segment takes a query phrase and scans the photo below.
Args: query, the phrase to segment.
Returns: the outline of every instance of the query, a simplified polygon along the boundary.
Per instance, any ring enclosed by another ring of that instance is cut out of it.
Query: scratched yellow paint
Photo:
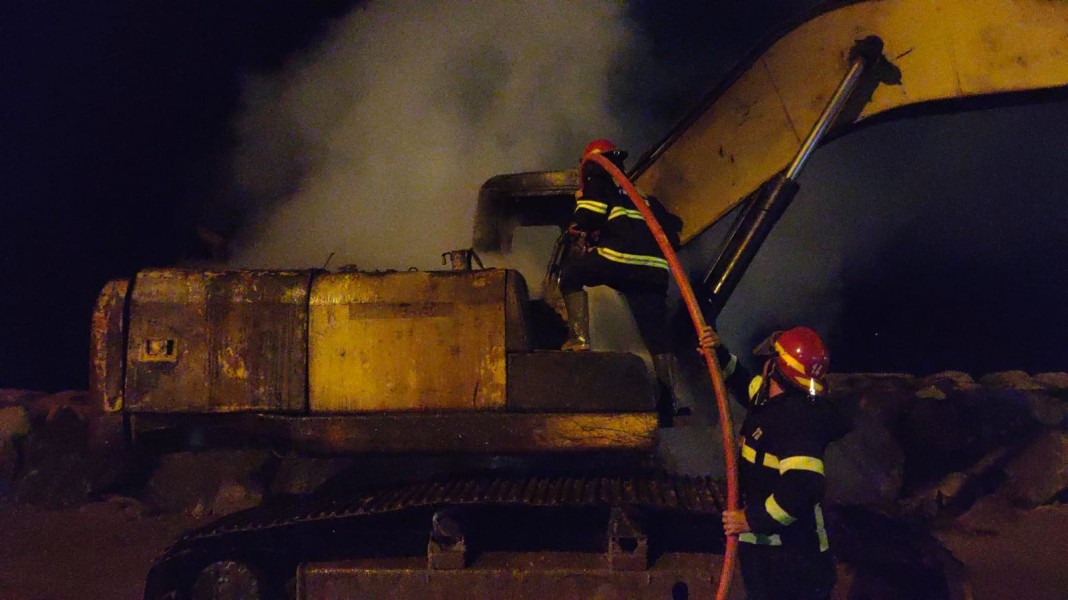
[[[578,448],[591,449],[629,447],[636,448],[645,448],[653,446],[656,436],[657,418],[655,413],[608,414],[580,414],[561,416],[555,419],[547,419],[543,429],[532,433],[543,445],[557,449]]]
[[[492,270],[461,272],[398,272],[381,274],[345,273],[319,275],[313,282],[309,310],[309,405],[312,412],[366,412],[426,410],[479,410],[503,408],[505,403],[506,333],[506,271]]]
[[[848,69],[848,55],[856,40],[875,34],[884,41],[884,55],[901,73],[900,85],[879,85],[856,121],[896,108],[927,101],[1057,87],[1068,85],[1068,0],[882,0],[848,5],[810,20],[777,41],[696,117],[696,121],[635,177],[642,191],[656,196],[684,220],[683,241],[689,240],[727,212],[745,196],[788,165]]]

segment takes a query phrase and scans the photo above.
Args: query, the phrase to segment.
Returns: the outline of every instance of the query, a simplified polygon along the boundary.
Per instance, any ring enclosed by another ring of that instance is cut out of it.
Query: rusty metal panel
[[[825,13],[786,33],[750,62],[744,64],[692,119],[636,166],[636,182],[644,192],[657,196],[670,210],[684,219],[683,241],[691,239],[788,164],[846,72],[849,52],[856,40],[875,34],[885,42],[884,55],[901,73],[901,84],[881,84],[859,113],[850,115],[854,123],[899,107],[929,101],[1060,87],[1068,84],[1068,2],[1042,0],[883,0],[845,5]]]
[[[130,282],[126,280],[114,280],[107,282],[99,295],[93,310],[91,326],[90,389],[91,397],[102,404],[105,411],[114,412],[121,410],[123,403],[122,389],[126,327],[125,318],[126,298]]]
[[[344,273],[319,275],[313,283],[310,304],[309,404],[312,412],[410,411],[431,410],[486,410],[505,406],[506,270],[490,269],[479,271]]]
[[[275,415],[234,415],[228,422],[217,416],[214,425],[258,434],[289,442],[295,447],[316,454],[392,453],[454,453],[465,454],[578,452],[609,450],[651,451],[657,443],[657,415],[651,412],[621,413],[539,413],[521,414],[499,411],[471,412],[450,411],[434,413],[398,413],[294,417]]]
[[[200,272],[176,270],[158,270],[141,272],[135,281],[130,310],[130,332],[127,353],[127,408],[142,412],[224,412],[248,410],[304,411],[306,398],[307,304],[311,272]]]

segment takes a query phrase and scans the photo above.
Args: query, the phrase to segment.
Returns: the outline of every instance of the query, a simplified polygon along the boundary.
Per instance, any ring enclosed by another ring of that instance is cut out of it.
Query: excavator
[[[122,414],[136,445],[176,431],[214,432],[218,440],[255,438],[310,454],[359,456],[389,474],[376,484],[327,486],[312,494],[237,513],[184,535],[154,564],[145,586],[144,599],[300,598],[305,599],[392,597],[637,598],[729,597],[729,548],[718,519],[730,503],[730,481],[672,474],[658,467],[655,455],[665,414],[658,414],[657,388],[640,356],[621,351],[555,352],[560,321],[545,298],[532,298],[522,274],[511,269],[471,268],[472,252],[454,252],[451,270],[426,272],[146,270],[103,286],[92,316],[91,391],[108,411]],[[734,223],[696,290],[695,321],[714,321],[762,243],[797,192],[799,174],[819,144],[868,124],[925,109],[964,110],[1011,95],[1022,102],[1064,97],[1068,80],[1068,2],[1044,0],[875,0],[826,3],[760,45],[625,175],[682,219],[684,247],[730,214]],[[472,249],[508,253],[518,226],[567,226],[579,175],[570,170],[498,175],[480,187]],[[730,420],[724,420],[724,444],[730,441]]]

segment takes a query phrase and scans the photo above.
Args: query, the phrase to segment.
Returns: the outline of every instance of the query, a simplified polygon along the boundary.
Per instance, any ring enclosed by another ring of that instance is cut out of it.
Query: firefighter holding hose
[[[580,188],[576,195],[576,205],[568,231],[571,238],[571,250],[561,267],[559,284],[567,314],[568,336],[562,350],[582,351],[590,349],[588,297],[584,288],[605,284],[623,294],[652,358],[657,379],[660,384],[662,402],[671,404],[666,411],[673,416],[674,355],[670,354],[665,332],[666,298],[669,276],[669,266],[642,215],[611,175],[595,162],[583,160],[580,174]],[[584,159],[599,153],[622,170],[627,154],[608,139],[598,139],[589,143],[582,154]],[[682,222],[654,199],[646,197],[644,201],[667,231],[674,235],[675,246]]]
[[[846,434],[848,423],[826,398],[825,376],[829,363],[829,354],[817,332],[802,326],[787,330],[774,333],[754,349],[754,354],[764,357],[762,373],[751,379],[747,390],[734,395],[748,410],[740,432],[739,477],[743,508],[723,512],[724,533],[738,536],[740,563],[748,600],[829,600],[836,578],[821,506],[824,489],[824,453],[828,444]],[[734,389],[746,379],[743,368],[736,368],[728,380]],[[702,337],[702,344],[715,342],[710,329]],[[721,345],[717,350],[721,361],[729,356]],[[733,356],[727,362],[737,364]]]

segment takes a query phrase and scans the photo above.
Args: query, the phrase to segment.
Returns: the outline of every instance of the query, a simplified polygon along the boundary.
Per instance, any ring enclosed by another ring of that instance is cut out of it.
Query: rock
[[[82,457],[75,455],[60,455],[38,464],[26,470],[16,483],[14,498],[17,502],[55,510],[71,508],[87,501],[92,490],[86,462]]]
[[[914,396],[919,399],[942,400],[946,398],[946,394],[936,385],[929,385],[923,388],[922,388],[915,393]]]
[[[13,443],[4,439],[0,439],[0,498],[5,497],[11,493],[18,470],[19,463],[17,449]]]
[[[254,450],[210,450],[199,452],[179,452],[161,457],[159,466],[151,477],[145,489],[145,499],[164,512],[185,514],[197,517],[212,515],[219,516],[258,504],[263,498],[267,471],[271,470],[271,456],[268,451]]]
[[[980,388],[973,391],[950,392],[944,400],[916,400],[892,428],[906,455],[905,486],[909,492],[929,486],[951,472],[964,470],[1000,445],[1018,440],[1038,426],[1031,417],[1025,393],[1017,390]]]
[[[964,471],[949,473],[934,485],[925,487],[900,503],[903,514],[929,520],[937,517],[954,516],[969,508],[980,497],[990,492],[1002,479],[1002,470],[1009,456],[1009,447],[998,447]]]
[[[269,488],[271,494],[280,494],[301,495],[311,493],[331,477],[343,470],[355,465],[355,459],[349,458],[318,458],[293,455],[284,457],[279,464]]]
[[[1019,507],[1032,508],[1052,501],[1057,495],[1068,487],[1068,433],[1060,431],[1045,431],[1040,435],[1018,456],[1010,462],[1006,469],[1007,479],[1004,489],[1008,499]]]
[[[0,407],[17,406],[22,406],[37,398],[45,395],[41,392],[28,390],[14,389],[0,389]]]
[[[234,481],[227,481],[221,483],[217,493],[210,503],[210,514],[220,516],[257,506],[262,503],[265,495],[264,487],[261,482],[249,481],[238,482]]]
[[[959,371],[943,371],[925,377],[919,380],[919,386],[922,388],[933,386],[944,392],[967,390],[972,390],[981,387],[969,374]]]
[[[88,444],[90,423],[83,420],[76,411],[63,407],[50,417],[45,413],[40,413],[42,419],[22,442],[23,458],[23,472],[15,483],[15,498],[18,502],[56,509],[74,506],[121,485],[129,479],[133,471],[132,455],[118,448],[93,450]]]
[[[129,520],[138,520],[146,517],[151,516],[152,512],[146,504],[135,498],[119,495],[112,495],[105,498],[105,503],[115,508],[125,516]]]
[[[1009,370],[1011,371],[998,372],[987,374],[980,378],[979,382],[984,386],[998,388],[1007,388],[1019,390],[1032,390],[1043,389],[1044,386],[1034,381],[1029,374],[1021,370]]]
[[[88,424],[80,418],[75,411],[61,408],[49,416],[47,412],[39,412],[35,418],[33,409],[29,410],[34,427],[23,443],[27,462],[31,468],[54,457],[70,454],[84,454],[87,450],[87,442]]]
[[[1048,372],[1036,374],[1032,378],[1033,381],[1047,388],[1055,390],[1068,390],[1068,373],[1062,372]]]
[[[87,392],[81,391],[66,391],[34,398],[25,404],[31,419],[34,424],[51,422],[62,412],[71,412],[81,421],[87,421],[93,417],[100,415],[103,411],[103,407],[91,400]]]
[[[839,400],[841,405],[848,406],[855,404],[855,414],[865,413],[873,415],[879,422],[886,426],[891,427],[899,421],[903,415],[908,413],[913,405],[918,401],[910,390],[901,389],[894,391],[867,391],[858,396],[855,401],[847,400]]]
[[[18,445],[18,440],[29,434],[31,427],[27,411],[19,405],[6,405],[0,404],[0,457],[0,497],[9,494],[11,490],[18,472],[20,459]]]
[[[827,377],[829,392],[836,396],[854,396],[866,393],[889,392],[901,392],[909,390],[914,386],[915,377],[909,374],[887,373],[829,373]]]
[[[1037,423],[1049,427],[1068,427],[1068,399],[1056,397],[1044,392],[1031,392],[1026,395],[1027,403],[1032,417]]]
[[[25,409],[17,405],[0,408],[0,441],[6,441],[11,442],[17,437],[21,437],[27,435],[30,431],[31,426],[28,413]]]
[[[828,503],[844,505],[860,505],[884,512],[894,506],[902,487],[904,464],[904,452],[885,425],[873,413],[862,413],[855,418],[853,428],[845,437],[829,446],[825,456],[827,476],[826,498]]]

